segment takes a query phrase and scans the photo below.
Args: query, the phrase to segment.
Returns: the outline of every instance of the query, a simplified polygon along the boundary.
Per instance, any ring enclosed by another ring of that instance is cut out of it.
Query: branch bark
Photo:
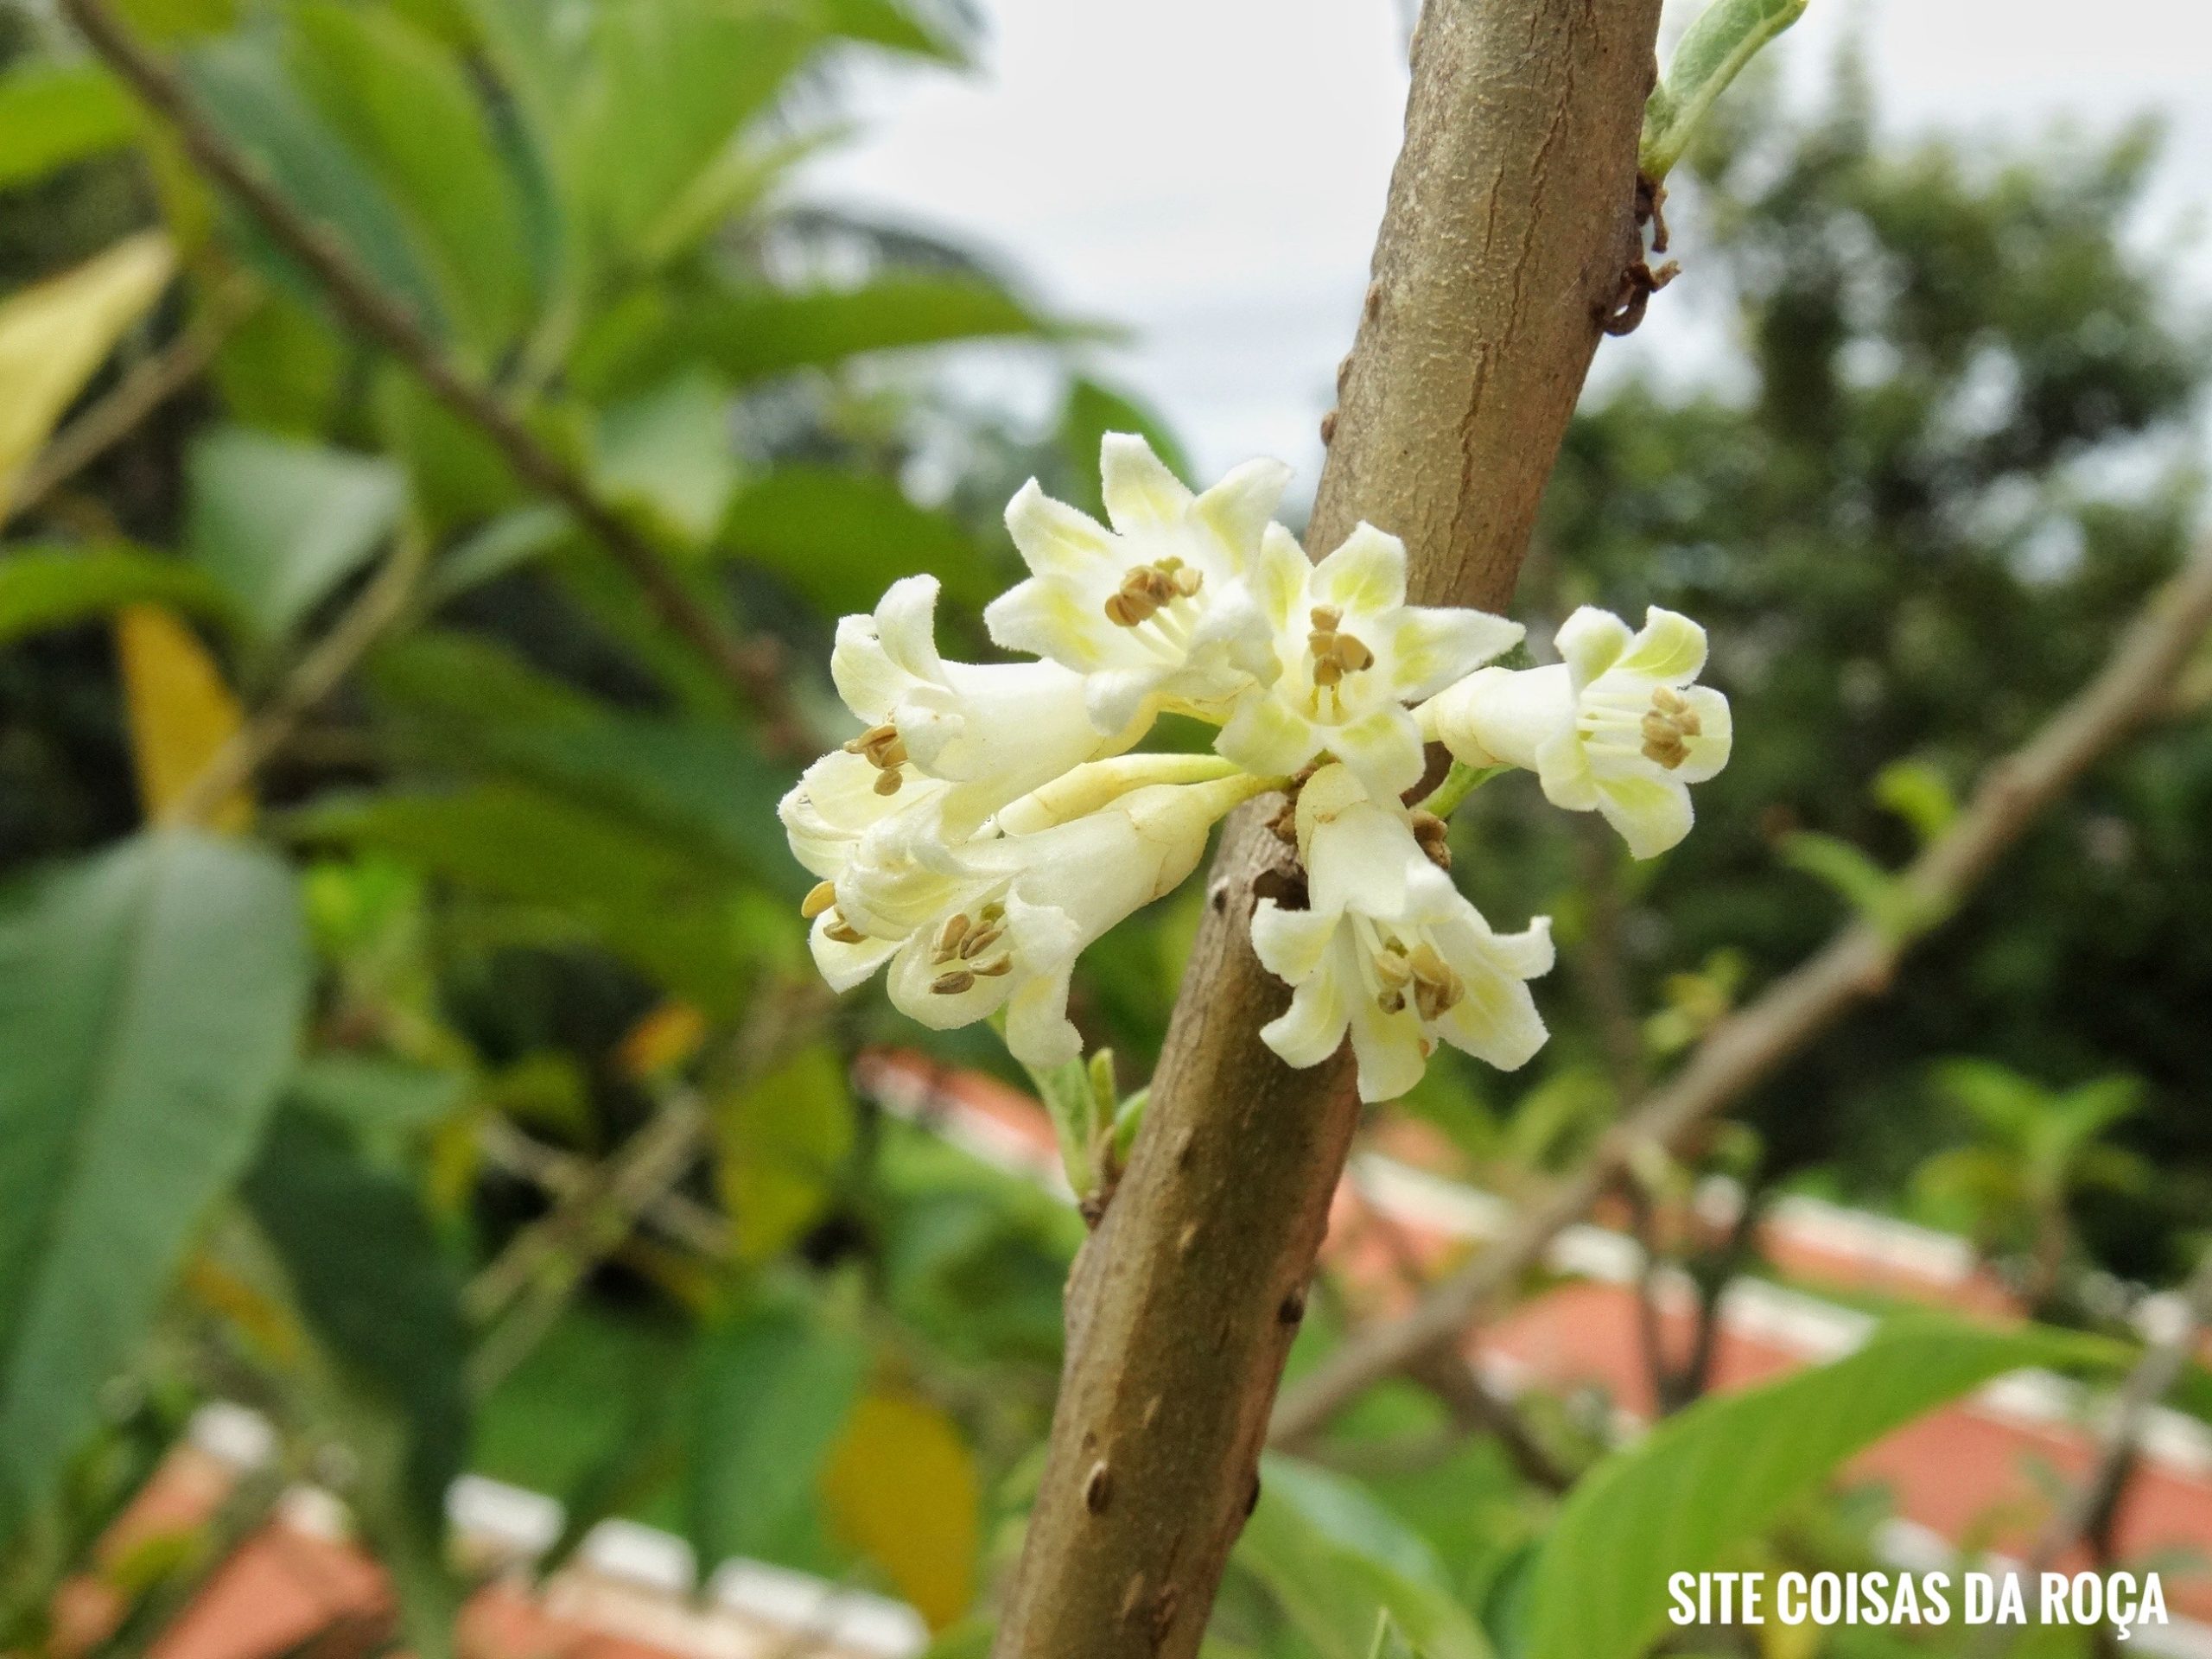
[[[1066,1360],[1042,1486],[993,1652],[1000,1659],[1103,1659],[1196,1653],[1229,1551],[1257,1496],[1257,1464],[1271,1403],[1357,1114],[1344,1058],[1305,1072],[1286,1069],[1256,1035],[1286,999],[1250,952],[1248,923],[1257,897],[1296,885],[1295,866],[1264,825],[1275,804],[1263,798],[1233,819],[1209,883],[1207,906],[1130,1166],[1070,1280]],[[1652,74],[1658,0],[1429,0],[1414,43],[1408,115],[1355,346],[1343,367],[1310,537],[1317,552],[1332,548],[1363,517],[1406,539],[1413,601],[1501,607],[1510,594],[1554,455],[1624,270],[1639,254],[1634,156]]]
[[[699,652],[735,690],[772,717],[782,708],[782,691],[772,665],[759,661],[712,615],[668,560],[630,521],[601,498],[582,474],[543,443],[496,393],[454,363],[406,308],[386,295],[328,231],[304,216],[200,110],[177,74],[143,43],[104,0],[59,0],[59,9],[100,58],[173,134],[194,166],[238,203],[270,238],[314,278],[336,311],[353,327],[392,353],[451,414],[486,435],[520,480],[557,502],[632,576],[661,620]]]
[[[2212,543],[2208,543],[2145,606],[2096,677],[2060,709],[2028,743],[1989,767],[1965,811],[1897,878],[1911,925],[1886,931],[1863,919],[1847,925],[1823,950],[1713,1029],[1680,1071],[1609,1133],[1590,1161],[1522,1216],[1508,1234],[1430,1292],[1408,1314],[1359,1333],[1283,1399],[1270,1434],[1274,1444],[1294,1445],[1318,1432],[1334,1414],[1368,1387],[1454,1342],[1486,1306],[1538,1262],[1555,1235],[1583,1217],[1649,1143],[1670,1149],[1825,1032],[1859,1002],[1885,991],[1904,952],[1957,909],[2009,847],[2087,768],[2168,708],[2171,687],[2212,621]]]

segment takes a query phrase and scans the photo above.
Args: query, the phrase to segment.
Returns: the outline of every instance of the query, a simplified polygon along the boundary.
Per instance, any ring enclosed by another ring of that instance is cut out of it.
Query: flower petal
[[[1672,778],[1658,779],[1633,775],[1595,779],[1598,810],[1624,838],[1633,858],[1649,859],[1677,845],[1692,828],[1694,811],[1688,786]]]
[[[1284,909],[1271,899],[1263,899],[1255,906],[1250,924],[1250,935],[1255,954],[1267,971],[1294,987],[1301,985],[1320,969],[1340,924],[1340,913]]]
[[[1265,530],[1293,474],[1290,467],[1272,459],[1257,459],[1245,462],[1195,499],[1192,514],[1219,539],[1239,573],[1247,569],[1255,556]]]
[[[1572,677],[1572,683],[1577,691],[1611,667],[1630,646],[1631,636],[1626,624],[1611,613],[1586,606],[1577,609],[1560,628],[1554,641]]]
[[[1192,493],[1158,458],[1147,441],[1139,435],[1109,433],[1103,439],[1101,456],[1102,487],[1105,507],[1115,530],[1125,535],[1148,528],[1179,524],[1193,503]]]
[[[934,641],[934,611],[941,586],[934,575],[918,575],[893,581],[878,604],[874,616],[882,648],[893,664],[920,679],[940,678],[944,664]]]
[[[1563,734],[1573,739],[1577,709],[1568,669],[1556,664],[1532,670],[1482,669],[1437,695],[1427,709],[1429,725],[1458,760],[1473,766],[1505,763],[1541,771],[1547,747]]]
[[[866,981],[901,948],[902,940],[868,938],[857,945],[829,938],[827,931],[835,915],[834,911],[817,918],[809,937],[810,948],[818,970],[832,989],[841,994]]]
[[[1403,606],[1406,591],[1406,553],[1402,541],[1362,521],[1342,543],[1315,566],[1310,591],[1314,603],[1337,606],[1349,615],[1374,616]]]
[[[1004,517],[1007,530],[1028,568],[1037,575],[1075,575],[1103,570],[1117,576],[1116,555],[1109,531],[1080,510],[1047,496],[1033,477],[1010,500]]]
[[[1410,1007],[1388,1014],[1370,997],[1359,994],[1349,1001],[1351,1037],[1357,1065],[1357,1085],[1361,1100],[1370,1103],[1398,1099],[1419,1084],[1427,1064],[1421,1022]]]
[[[1327,747],[1360,778],[1371,797],[1393,800],[1420,782],[1424,768],[1421,734],[1411,710],[1390,702],[1342,727],[1321,728]]]
[[[1518,643],[1526,632],[1521,624],[1480,611],[1452,608],[1406,607],[1386,638],[1379,643],[1390,668],[1394,696],[1403,701],[1418,702],[1476,670]]]
[[[1091,672],[1110,660],[1116,629],[1080,587],[1063,575],[1046,575],[1026,579],[990,602],[982,614],[991,639],[1003,649],[1047,658],[1078,672]]]
[[[1503,1071],[1519,1069],[1543,1046],[1548,1034],[1529,987],[1519,978],[1493,972],[1464,978],[1465,995],[1438,1020],[1438,1033],[1455,1046]]]
[[[1217,752],[1256,776],[1283,776],[1297,771],[1321,750],[1321,734],[1313,724],[1276,696],[1256,690],[1242,699],[1215,741]]]
[[[1566,810],[1587,810],[1598,806],[1597,780],[1578,731],[1571,724],[1554,734],[1538,748],[1535,759],[1541,787],[1548,800]]]
[[[1648,608],[1645,624],[1614,667],[1662,683],[1680,687],[1695,679],[1705,665],[1707,652],[1707,631],[1687,616],[1654,606]]]
[[[1339,965],[1331,964],[1297,987],[1287,1012],[1262,1027],[1261,1039],[1289,1066],[1300,1069],[1318,1065],[1335,1053],[1344,1040],[1348,1020]]]
[[[1265,527],[1256,563],[1249,582],[1250,589],[1273,630],[1287,630],[1294,625],[1304,627],[1307,588],[1315,569],[1294,536],[1278,524]]]
[[[1709,687],[1689,687],[1682,693],[1701,728],[1698,735],[1683,740],[1688,757],[1674,772],[1674,778],[1686,785],[1702,783],[1717,774],[1727,765],[1732,745],[1732,715],[1726,696]]]
[[[1026,978],[1015,989],[1007,1002],[1006,1042],[1010,1054],[1027,1065],[1042,1068],[1058,1066],[1079,1057],[1083,1051],[1082,1035],[1067,1015],[1071,964],[1062,964],[1048,973]]]

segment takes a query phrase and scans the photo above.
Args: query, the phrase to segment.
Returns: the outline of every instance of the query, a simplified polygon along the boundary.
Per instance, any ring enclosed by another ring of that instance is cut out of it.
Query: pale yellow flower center
[[[995,902],[984,905],[974,918],[963,912],[949,918],[940,930],[932,951],[932,964],[943,969],[931,982],[931,990],[937,995],[957,995],[971,988],[978,978],[1001,976],[1011,971],[1013,962],[1010,950],[986,960],[987,956],[1006,935],[1004,906]]]
[[[1103,610],[1109,619],[1121,627],[1134,628],[1151,620],[1161,610],[1198,594],[1204,583],[1204,572],[1171,556],[1147,565],[1133,567],[1127,571],[1116,592],[1104,602]]]
[[[1686,740],[1701,735],[1702,726],[1699,716],[1679,691],[1662,685],[1653,690],[1650,709],[1643,715],[1640,726],[1643,755],[1670,772],[1682,765],[1689,758]]]
[[[1335,607],[1321,606],[1311,609],[1308,640],[1312,691],[1309,697],[1309,714],[1319,716],[1325,691],[1340,718],[1343,712],[1341,685],[1346,675],[1366,671],[1376,661],[1372,651],[1355,636],[1342,630],[1343,613]]]
[[[876,726],[842,746],[845,753],[863,755],[880,773],[874,785],[875,792],[882,796],[896,793],[903,785],[901,769],[910,760],[903,739],[893,726],[887,723]]]

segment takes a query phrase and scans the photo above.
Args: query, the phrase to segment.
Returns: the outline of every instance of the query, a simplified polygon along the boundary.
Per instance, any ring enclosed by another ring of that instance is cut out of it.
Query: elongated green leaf
[[[221,428],[200,439],[189,459],[191,495],[187,529],[188,550],[230,591],[262,634],[272,639],[286,634],[365,562],[396,526],[405,497],[400,471],[386,461],[274,437],[243,428]]]
[[[287,1083],[287,1105],[316,1116],[365,1140],[385,1139],[432,1125],[457,1108],[467,1087],[464,1074],[374,1056],[327,1052],[305,1060]]]
[[[363,264],[381,289],[435,333],[443,334],[448,323],[434,281],[415,246],[406,220],[367,167],[332,132],[284,73],[275,42],[264,33],[241,33],[196,46],[184,57],[183,68],[202,107],[222,130],[251,156],[289,201],[333,234]],[[264,238],[249,231],[242,241],[264,269],[305,303],[321,304],[317,285]]]
[[[1639,149],[1640,171],[1654,182],[1662,181],[1685,149],[1696,126],[1726,87],[1766,43],[1792,25],[1804,11],[1808,0],[1713,0],[1679,41],[1662,79],[1648,99]]]
[[[867,1370],[867,1351],[853,1335],[825,1322],[817,1312],[795,1305],[770,1304],[704,1332],[699,1344],[694,1423],[685,1494],[686,1529],[702,1561],[766,1553],[800,1509],[812,1501],[816,1481],[855,1403]]]
[[[994,581],[983,551],[959,523],[948,515],[916,505],[890,480],[821,467],[790,466],[772,472],[741,490],[728,509],[717,540],[724,552],[774,572],[828,614],[870,610],[891,581],[925,571],[940,578],[949,604],[978,607],[990,597]]]
[[[37,181],[61,167],[126,146],[138,130],[137,112],[117,82],[93,65],[33,63],[0,76],[0,189]]]
[[[280,1113],[242,1189],[256,1220],[275,1247],[309,1325],[353,1384],[399,1419],[407,1436],[404,1497],[418,1525],[438,1531],[447,1488],[465,1465],[471,1410],[463,1371],[468,1338],[460,1310],[458,1274],[434,1236],[410,1184],[364,1161],[330,1122],[295,1109]]]
[[[372,681],[377,696],[408,737],[434,759],[483,775],[534,784],[636,823],[709,862],[796,899],[802,891],[773,810],[792,778],[762,757],[737,728],[726,722],[657,717],[620,712],[541,674],[490,642],[455,633],[430,631],[379,652]]]
[[[232,619],[236,609],[227,593],[200,569],[182,560],[119,545],[81,551],[25,548],[0,556],[0,646],[39,630],[80,622],[135,603],[152,603],[221,620]]]
[[[2099,1339],[2032,1327],[1999,1332],[1918,1315],[1894,1322],[1849,1357],[1751,1391],[1706,1400],[1601,1464],[1572,1491],[1535,1567],[1530,1591],[1529,1659],[1629,1659],[1643,1651],[1664,1619],[1669,1574],[1713,1569],[1728,1547],[1755,1535],[1860,1450],[1926,1411],[2004,1373],[2029,1366],[2112,1363],[2120,1351]]]
[[[1431,1659],[1486,1659],[1491,1649],[1471,1613],[1453,1600],[1444,1569],[1425,1541],[1350,1481],[1276,1455],[1263,1462],[1262,1497],[1237,1546],[1235,1561],[1260,1580],[1301,1637],[1322,1659],[1368,1659],[1375,1646],[1379,1614],[1387,1615]]]
[[[762,288],[639,296],[623,314],[609,318],[575,366],[581,378],[601,393],[635,390],[692,363],[703,362],[729,383],[741,386],[802,369],[834,367],[863,354],[988,339],[1065,340],[1086,332],[1044,317],[994,284],[972,276],[892,275],[855,287],[789,291]]]
[[[731,446],[729,393],[709,377],[694,371],[603,411],[596,435],[595,479],[607,497],[641,510],[683,544],[703,543],[720,522],[737,480],[737,462]]]
[[[563,918],[664,984],[712,1012],[728,1012],[741,1000],[752,972],[735,912],[741,890],[721,872],[626,822],[562,798],[512,785],[495,785],[447,794],[394,794],[334,802],[294,815],[288,825],[297,835],[385,853],[476,892]]]
[[[518,193],[457,58],[438,42],[388,11],[315,0],[293,10],[294,72],[323,118],[375,176],[417,233],[417,243],[464,337],[486,359],[509,344],[526,323],[532,290]]]
[[[246,1162],[292,1059],[309,972],[293,880],[283,863],[253,846],[181,832],[143,836],[19,890],[0,922],[0,1541],[49,1489],[58,1470],[93,1423],[99,1389],[130,1361],[198,1220]]]
[[[1061,416],[1058,440],[1070,474],[1069,500],[1096,517],[1103,517],[1101,480],[1102,440],[1109,433],[1136,433],[1145,437],[1162,461],[1178,476],[1187,479],[1193,475],[1187,455],[1170,429],[1154,411],[1127,395],[1084,376],[1072,381]]]

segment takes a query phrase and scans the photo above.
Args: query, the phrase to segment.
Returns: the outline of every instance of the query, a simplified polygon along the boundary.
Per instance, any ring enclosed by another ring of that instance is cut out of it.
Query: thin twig
[[[490,1164],[540,1188],[558,1201],[576,1201],[594,1190],[600,1173],[591,1160],[561,1151],[524,1134],[506,1117],[493,1115],[478,1129],[477,1145]],[[640,1212],[640,1218],[671,1242],[710,1260],[726,1257],[734,1248],[728,1224],[715,1211],[679,1192],[667,1192],[657,1195]]]
[[[1434,1350],[1453,1344],[1475,1318],[1538,1261],[1556,1235],[1584,1216],[1649,1147],[1669,1150],[1813,1041],[1858,1003],[1885,991],[1904,952],[1955,911],[2012,842],[2090,766],[2165,709],[2170,685],[2212,621],[2212,544],[2206,545],[2145,605],[2095,678],[2054,715],[2027,744],[1989,767],[1966,810],[1897,879],[1905,918],[1885,929],[1863,918],[1848,923],[1822,950],[1713,1029],[1679,1071],[1609,1133],[1583,1166],[1522,1214],[1509,1233],[1431,1291],[1408,1314],[1358,1333],[1284,1395],[1269,1429],[1272,1442],[1292,1445],[1311,1435],[1363,1389]]]
[[[59,7],[100,58],[172,131],[193,163],[232,197],[282,249],[313,276],[336,309],[353,326],[402,361],[448,411],[485,433],[523,482],[557,501],[635,580],[660,618],[697,650],[739,693],[776,721],[785,703],[772,664],[734,639],[710,613],[667,558],[567,463],[539,441],[496,394],[452,362],[405,308],[385,293],[329,231],[304,216],[256,164],[207,118],[175,72],[146,48],[103,0],[59,0]]]
[[[215,358],[226,338],[252,308],[251,285],[240,279],[219,289],[203,313],[158,351],[132,365],[107,393],[58,434],[25,470],[12,496],[0,501],[0,524],[35,509],[48,495],[129,435],[158,408],[196,381]]]
[[[162,814],[164,822],[186,824],[203,823],[233,793],[248,784],[272,756],[288,742],[304,718],[348,675],[385,631],[405,611],[427,558],[427,544],[412,530],[402,531],[388,557],[321,639],[290,669],[270,699],[223,744],[202,771]]]

